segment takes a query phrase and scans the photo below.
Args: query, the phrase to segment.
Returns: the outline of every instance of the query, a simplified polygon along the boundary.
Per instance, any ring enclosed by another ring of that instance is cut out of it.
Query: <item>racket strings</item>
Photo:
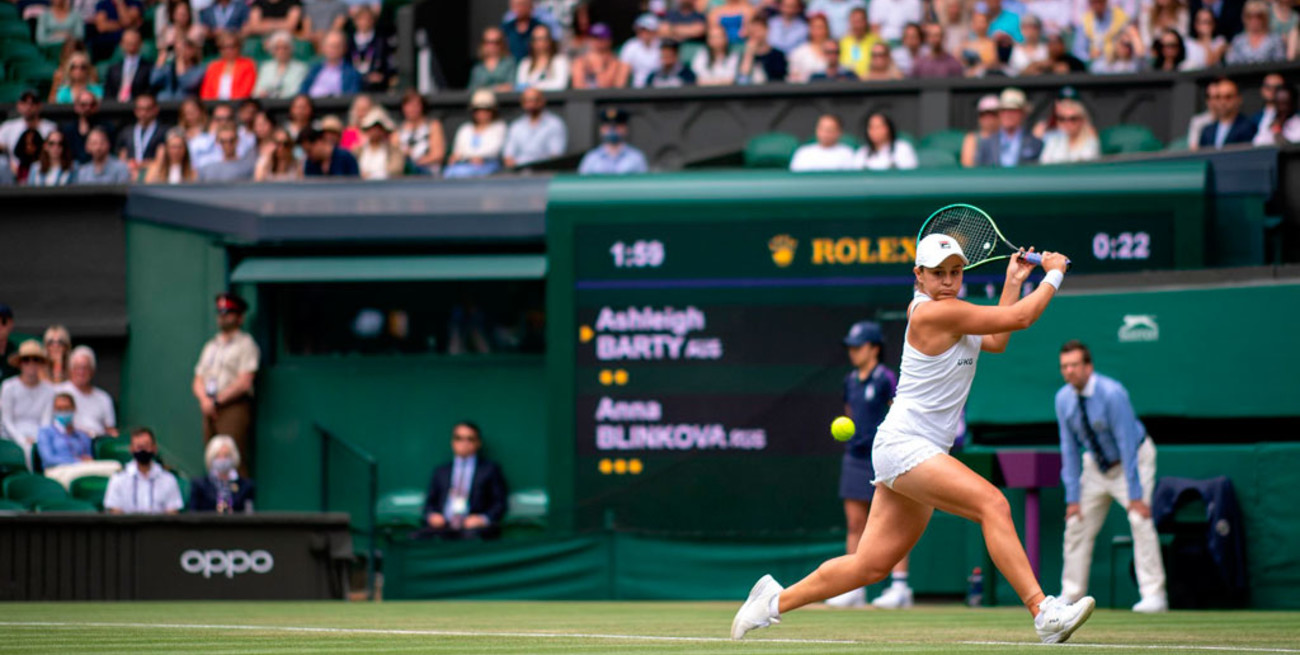
[[[973,264],[990,258],[999,242],[996,231],[991,221],[982,213],[966,207],[954,207],[944,211],[930,221],[924,236],[935,233],[944,234],[956,240],[969,261]]]

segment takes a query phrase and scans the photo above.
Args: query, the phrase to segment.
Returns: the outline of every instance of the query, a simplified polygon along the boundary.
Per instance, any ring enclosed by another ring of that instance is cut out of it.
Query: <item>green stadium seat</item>
[[[38,501],[34,506],[34,510],[39,513],[95,513],[99,511],[96,506],[88,502],[71,498]]]
[[[1166,150],[1176,152],[1189,150],[1188,139],[1184,136],[1172,141],[1166,146]]]
[[[795,151],[799,146],[799,139],[791,134],[780,132],[771,132],[753,136],[746,144],[743,154],[745,168],[765,168],[786,169]]]
[[[510,523],[539,523],[544,524],[549,510],[549,498],[547,493],[543,488],[519,490],[510,494],[508,500],[508,507],[505,522]]]
[[[406,488],[388,492],[382,495],[377,502],[376,509],[376,528],[382,530],[407,529],[415,529],[423,526],[423,509],[426,498],[425,491],[415,488]]]
[[[309,62],[317,58],[317,54],[314,47],[311,42],[303,40],[295,40],[293,46],[293,57],[304,62]]]
[[[187,477],[175,471],[171,471],[177,482],[183,504],[183,510],[188,510],[190,501],[191,489],[191,482]]]
[[[0,22],[0,39],[18,41],[25,39],[30,42],[31,38],[31,34],[26,22],[9,20]]]
[[[131,460],[130,446],[128,439],[107,437],[97,437],[92,442],[92,452],[95,459],[106,460],[115,460],[125,465]]]
[[[919,168],[954,168],[959,166],[959,158],[957,154],[943,149],[927,148],[923,147],[917,151],[918,162]]]
[[[21,17],[18,11],[16,4],[8,2],[0,2],[0,21],[20,21]]]
[[[1163,149],[1163,144],[1146,126],[1127,124],[1122,124],[1101,130],[1100,136],[1102,153],[1107,155],[1140,152],[1155,152]]]
[[[4,497],[31,508],[36,503],[69,498],[66,490],[56,481],[30,473],[16,473],[5,478],[3,482]]]
[[[10,513],[25,512],[26,508],[20,503],[6,499],[0,499],[0,513]]]
[[[919,141],[919,149],[932,150],[939,150],[950,152],[959,157],[965,137],[967,131],[955,129],[948,129],[929,133]]]
[[[242,52],[244,56],[252,58],[260,62],[269,58],[270,54],[265,50],[263,42],[261,38],[249,38],[243,43]]]
[[[896,135],[896,140],[904,141],[915,147],[916,143],[916,139],[911,133],[904,131],[899,131]]]
[[[88,502],[97,508],[102,509],[107,486],[110,478],[105,476],[84,476],[74,479],[70,486],[70,492],[72,497],[78,500]]]
[[[0,439],[0,477],[19,472],[27,472],[26,458],[22,449],[19,445],[6,439]]]

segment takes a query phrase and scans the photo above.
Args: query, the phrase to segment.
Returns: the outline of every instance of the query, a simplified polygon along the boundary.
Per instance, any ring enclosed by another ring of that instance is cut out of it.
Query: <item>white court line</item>
[[[447,630],[383,629],[248,625],[84,622],[0,621],[0,627],[31,627],[86,628],[93,627],[186,630],[200,629],[209,630],[336,634],[467,637],[576,639],[710,643],[731,643],[732,639],[720,637],[705,637],[578,633],[475,631]],[[1050,646],[1054,648],[1142,650],[1163,650],[1252,653],[1300,654],[1300,649],[1211,645],[1097,644],[1066,643]],[[877,640],[866,641],[850,640],[764,638],[744,642],[750,644],[765,644],[879,645],[885,643],[900,645],[940,646],[940,641]],[[1031,642],[1001,641],[958,641],[963,645],[1002,647],[1047,646]]]

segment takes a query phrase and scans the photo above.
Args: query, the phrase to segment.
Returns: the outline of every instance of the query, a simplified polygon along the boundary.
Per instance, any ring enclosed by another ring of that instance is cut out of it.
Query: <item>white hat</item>
[[[634,21],[634,28],[647,30],[653,32],[657,31],[659,28],[659,19],[654,13],[643,13]]]
[[[969,261],[958,242],[953,238],[943,234],[935,234],[924,237],[918,244],[916,252],[916,265],[927,268],[936,268],[949,257],[955,255],[961,259],[964,265],[968,265]]]

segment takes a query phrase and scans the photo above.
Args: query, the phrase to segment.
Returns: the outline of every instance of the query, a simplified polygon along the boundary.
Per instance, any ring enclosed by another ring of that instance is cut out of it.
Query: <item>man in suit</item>
[[[455,424],[452,433],[453,461],[435,469],[428,491],[424,512],[427,528],[421,532],[425,535],[455,540],[468,539],[491,539],[500,536],[500,524],[506,512],[508,489],[499,465],[479,455],[482,444],[481,431],[474,423],[465,421]]]
[[[210,39],[218,32],[225,32],[239,35],[250,17],[250,10],[248,4],[241,0],[217,0],[199,13],[199,22],[205,29]]]
[[[168,126],[161,125],[158,120],[158,103],[154,96],[145,91],[134,98],[134,115],[137,119],[135,123],[124,127],[118,132],[116,144],[117,157],[127,164],[133,180],[138,178],[139,172],[142,168],[147,168],[154,158],[160,145],[164,143]]]
[[[108,68],[104,90],[104,98],[126,103],[149,90],[152,70],[152,63],[141,57],[142,38],[138,30],[132,28],[124,31],[121,42],[122,60],[113,64]]]
[[[1258,127],[1249,119],[1241,115],[1241,97],[1236,82],[1223,78],[1214,83],[1213,90],[1209,95],[1210,109],[1216,119],[1202,129],[1198,144],[1199,148],[1219,149],[1227,145],[1252,143]]]
[[[1024,122],[1028,109],[1025,93],[1017,88],[1012,87],[1003,90],[999,97],[999,129],[992,137],[980,139],[977,145],[976,166],[1007,167],[1014,167],[1029,163],[1037,163],[1043,147],[1042,141],[1025,128]]]

